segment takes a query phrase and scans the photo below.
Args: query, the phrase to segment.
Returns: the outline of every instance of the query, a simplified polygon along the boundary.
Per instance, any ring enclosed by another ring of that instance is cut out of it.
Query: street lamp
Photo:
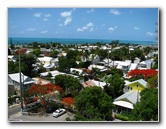
[[[20,94],[21,108],[21,112],[23,110],[23,106],[22,97],[22,85],[21,72],[21,67],[20,54],[20,48],[19,50],[19,68],[20,82]]]

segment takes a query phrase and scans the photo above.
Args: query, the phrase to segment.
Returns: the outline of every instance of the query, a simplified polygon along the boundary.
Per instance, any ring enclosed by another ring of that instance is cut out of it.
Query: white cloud
[[[90,27],[94,25],[92,24],[94,23],[90,22],[85,26]]]
[[[45,14],[44,17],[51,17],[51,14],[49,13],[47,14]]]
[[[94,28],[90,28],[91,33],[93,30],[94,32]]]
[[[48,18],[44,18],[43,21],[48,21]]]
[[[72,23],[72,21],[71,17],[67,17],[64,22],[64,25],[68,25],[71,21]]]
[[[66,17],[64,18],[69,17],[72,15],[72,11],[66,11],[61,13],[60,12],[61,17]]]
[[[111,9],[110,12],[112,14],[117,15],[121,15],[121,12],[119,10],[115,9]]]
[[[37,29],[35,28],[30,28],[26,29],[26,31],[35,31]]]
[[[61,12],[61,14],[60,12],[61,17],[65,18],[64,25],[65,26],[72,22],[72,12],[76,10],[74,9],[70,11]],[[60,26],[62,26],[61,24]]]
[[[59,26],[63,26],[64,25],[60,23]]]
[[[83,28],[78,28],[77,30],[78,32],[82,32],[86,30],[93,31],[95,29],[91,28],[95,25],[91,22],[90,21],[87,25],[82,27]]]
[[[113,27],[109,27],[108,30],[111,34],[113,32],[117,29],[117,26]]]
[[[85,11],[88,13],[92,13],[96,11],[93,9]]]
[[[135,30],[140,30],[140,28],[138,27],[134,27]]]
[[[80,32],[85,31],[83,29],[79,28],[77,28],[77,31]]]
[[[48,30],[44,30],[40,32],[40,33],[44,34],[48,32]]]
[[[155,36],[155,33],[149,32],[147,32],[146,35],[151,36]]]
[[[39,17],[37,18],[41,17],[42,13],[34,13],[33,16],[35,17]]]

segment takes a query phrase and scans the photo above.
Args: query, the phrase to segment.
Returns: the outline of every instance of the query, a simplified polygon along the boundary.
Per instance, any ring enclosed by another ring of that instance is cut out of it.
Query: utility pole
[[[19,50],[19,68],[20,82],[20,94],[21,108],[21,112],[23,110],[23,106],[22,95],[22,85],[21,72],[21,67],[20,54],[20,48]]]

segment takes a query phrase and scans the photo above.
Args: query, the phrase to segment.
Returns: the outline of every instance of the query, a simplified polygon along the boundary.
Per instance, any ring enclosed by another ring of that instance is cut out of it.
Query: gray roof
[[[27,76],[22,73],[21,74],[21,80],[23,84],[23,81],[25,85],[26,84],[30,82],[33,83],[34,82],[31,78]],[[12,74],[7,75],[14,81],[20,83],[20,73],[16,73]]]
[[[129,102],[133,104],[136,104],[140,99],[139,93],[138,90],[135,90],[131,92],[127,92],[115,99],[114,101],[123,101],[121,100]]]

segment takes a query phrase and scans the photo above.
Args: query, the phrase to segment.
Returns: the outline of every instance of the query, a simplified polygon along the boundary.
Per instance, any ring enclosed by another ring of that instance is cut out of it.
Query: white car
[[[53,112],[53,117],[57,117],[65,113],[67,111],[65,109],[61,108],[58,109]]]

